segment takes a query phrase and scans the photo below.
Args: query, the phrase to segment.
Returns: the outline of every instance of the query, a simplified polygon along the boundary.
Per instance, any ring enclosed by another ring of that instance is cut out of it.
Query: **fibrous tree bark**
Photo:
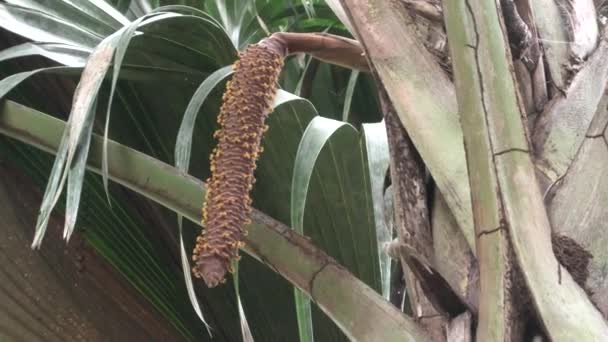
[[[601,232],[606,211],[596,206],[604,197],[606,186],[602,176],[606,167],[606,81],[605,44],[598,25],[595,4],[591,1],[530,2],[523,0],[505,0],[488,3],[447,1],[396,1],[386,2],[342,0],[329,2],[364,47],[379,88],[384,89],[402,124],[437,185],[439,195],[433,196],[433,232],[451,232],[452,238],[434,234],[431,240],[436,247],[428,258],[473,315],[478,340],[519,340],[544,334],[554,340],[586,336],[597,341],[606,338],[606,276],[599,273],[607,259],[599,247],[607,234]],[[444,21],[449,45],[448,55],[441,58],[414,34],[415,18],[421,17],[436,26],[438,16]],[[445,264],[455,265],[438,246],[456,246],[459,266],[466,271],[456,275]],[[401,258],[412,254],[411,246],[418,244],[418,253],[429,246],[428,237],[420,236],[416,242],[409,241],[410,249],[401,249]],[[412,210],[395,199],[395,218]],[[398,158],[412,158],[411,154],[393,154],[390,167],[405,163]],[[457,113],[459,117],[454,126],[450,113]],[[463,236],[467,237],[468,245],[457,244]],[[584,186],[596,188],[590,193],[583,190]],[[437,229],[438,225],[460,229]],[[432,299],[443,297],[429,293]],[[439,310],[444,303],[433,305]]]

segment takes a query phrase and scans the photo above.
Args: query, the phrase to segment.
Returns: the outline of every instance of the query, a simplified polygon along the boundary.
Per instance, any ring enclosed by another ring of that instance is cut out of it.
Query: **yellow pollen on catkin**
[[[203,210],[203,230],[196,240],[196,245],[193,251],[193,272],[196,277],[203,278],[208,286],[212,287],[224,282],[226,273],[232,271],[232,263],[239,258],[239,248],[244,246],[244,238],[247,234],[245,226],[251,223],[250,217],[252,200],[249,194],[255,182],[254,173],[257,158],[262,151],[261,140],[268,127],[264,122],[266,117],[271,111],[271,105],[276,92],[276,86],[283,63],[283,56],[264,45],[252,45],[239,55],[239,60],[233,64],[234,75],[226,85],[227,88],[222,98],[223,102],[217,120],[221,128],[212,135],[218,140],[218,145],[211,153],[210,179],[206,182],[208,187]]]

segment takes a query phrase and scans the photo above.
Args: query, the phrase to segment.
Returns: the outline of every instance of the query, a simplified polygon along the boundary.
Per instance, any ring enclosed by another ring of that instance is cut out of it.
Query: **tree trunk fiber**
[[[606,37],[598,27],[596,10],[592,0],[560,0],[554,1],[502,0],[489,4],[476,1],[442,1],[411,1],[332,0],[329,4],[363,45],[380,89],[386,89],[389,109],[393,105],[399,119],[437,184],[438,193],[432,206],[433,253],[428,255],[429,237],[423,235],[408,243],[410,250],[401,249],[402,260],[414,251],[428,259],[467,307],[472,320],[463,313],[447,324],[445,337],[450,341],[472,340],[471,330],[475,330],[477,341],[508,341],[583,338],[603,341],[608,333],[606,322],[608,277],[599,270],[608,267],[605,251],[607,213],[604,206],[597,205],[606,201],[608,159],[606,73]],[[448,30],[450,52],[434,60],[448,73],[449,80],[438,74],[431,57],[442,53],[428,45],[430,38],[420,35],[425,22],[436,30]],[[412,210],[397,200],[407,191],[394,185],[396,218]],[[412,154],[391,154],[391,168],[411,162]],[[451,113],[459,110],[459,127],[451,126]],[[391,152],[398,148],[387,127]],[[469,207],[474,218],[475,242],[472,237]],[[459,154],[463,134],[467,156]],[[418,283],[422,277],[414,272],[409,281]],[[442,298],[439,293],[425,293],[427,298]],[[393,182],[403,170],[391,170]],[[464,272],[457,274],[452,270],[457,263]],[[438,16],[447,26],[437,28]],[[443,302],[432,304],[440,313]],[[406,288],[412,292],[415,286],[406,283]],[[461,243],[464,234],[470,245]],[[457,99],[458,109],[454,109],[453,99]]]

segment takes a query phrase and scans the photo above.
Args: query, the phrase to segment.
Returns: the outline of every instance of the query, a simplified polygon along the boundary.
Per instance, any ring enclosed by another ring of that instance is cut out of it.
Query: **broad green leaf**
[[[131,18],[138,18],[153,11],[155,8],[160,7],[159,0],[112,0],[113,5],[119,12],[124,13],[126,17]],[[171,1],[175,3],[179,1]]]
[[[338,93],[341,91],[340,82],[335,71],[337,67],[325,63],[321,63],[315,72],[311,87],[312,88],[310,97],[317,110],[325,116],[340,121],[342,118],[342,113],[341,102],[343,93]]]
[[[345,124],[318,116],[311,121],[305,132],[299,145],[294,168],[294,175],[292,180],[291,203],[291,227],[301,234],[304,234],[304,214],[307,194],[315,163],[319,154],[329,138],[339,129],[346,126]],[[294,293],[296,305],[300,337],[300,342],[305,342],[314,341],[313,325],[310,300],[299,289],[294,289]]]
[[[200,15],[187,15],[183,14],[179,15],[175,13],[172,17],[160,18],[156,20],[150,20],[140,26],[140,30],[146,34],[152,35],[188,50],[195,52],[223,66],[231,63],[236,57],[235,50],[231,48],[231,44],[229,39],[221,27],[218,27],[216,22],[211,19],[201,17]]]
[[[254,206],[261,209],[286,223],[290,224],[290,204],[291,182],[295,157],[301,137],[307,125],[318,113],[308,101],[285,91],[279,90],[274,101],[274,110],[267,120],[269,127],[263,142],[264,150],[258,164],[256,175],[257,181],[254,187]],[[298,332],[301,336],[303,328],[298,319],[298,327],[293,327],[294,333]],[[291,295],[296,301],[296,307],[301,306],[297,304],[299,299],[293,297],[294,290],[290,289]],[[242,275],[250,269],[241,267]],[[325,335],[321,332],[320,336],[321,340]],[[290,340],[295,340],[297,336],[292,336]],[[261,282],[257,281],[258,286],[263,286]],[[306,297],[301,297],[304,301],[308,301]],[[247,281],[252,284],[252,279]],[[294,307],[290,305],[290,311]],[[292,310],[291,314],[297,313]]]
[[[336,258],[361,279],[380,292],[388,285],[383,284],[378,244],[386,241],[386,229],[383,224],[382,189],[388,158],[388,151],[382,125],[378,127],[368,127],[364,138],[351,126],[343,122],[316,116],[311,122],[301,140],[294,165],[291,202],[291,217],[293,229],[300,230],[306,227],[305,233],[331,255]],[[376,154],[371,161],[367,160],[369,150]],[[386,270],[386,260],[386,256],[382,262]],[[326,340],[327,336],[319,339]]]
[[[291,201],[291,222],[292,228],[302,234],[304,225],[304,218],[305,206],[310,182],[318,156],[330,137],[339,129],[348,127],[347,124],[319,116],[312,120],[305,131],[299,146],[294,167],[295,170],[292,182]]]

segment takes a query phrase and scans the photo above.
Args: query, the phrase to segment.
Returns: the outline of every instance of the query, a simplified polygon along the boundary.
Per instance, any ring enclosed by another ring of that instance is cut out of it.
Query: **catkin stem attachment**
[[[277,47],[276,43],[268,40],[250,46],[240,54],[239,59],[234,65],[234,75],[227,85],[218,119],[220,127],[214,135],[218,140],[218,144],[211,155],[211,176],[207,181],[207,191],[202,213],[203,230],[197,238],[193,254],[194,267],[193,272],[195,276],[204,280],[208,287],[213,287],[225,281],[226,272],[232,272],[232,262],[239,259],[239,250],[247,233],[245,226],[250,223],[251,201],[250,192],[254,182],[254,173],[256,162],[261,151],[261,140],[268,127],[264,123],[266,118],[271,111],[277,83],[283,64],[284,51]]]

